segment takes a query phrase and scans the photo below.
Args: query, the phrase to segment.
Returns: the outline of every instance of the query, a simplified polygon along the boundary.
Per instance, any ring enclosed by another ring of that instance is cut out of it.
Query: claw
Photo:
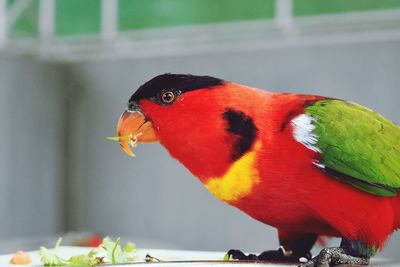
[[[277,250],[272,250],[263,252],[258,255],[252,254],[247,255],[240,250],[232,249],[227,252],[227,257],[230,260],[235,260],[256,261],[262,261],[279,262],[283,262],[287,263],[292,262],[303,262],[311,258],[310,252],[300,256],[284,250],[282,246]]]
[[[346,254],[344,248],[323,248],[317,256],[305,263],[300,265],[300,267],[332,267],[338,265],[344,264],[355,265],[369,265],[369,258],[356,257]]]
[[[251,254],[245,255],[242,251],[234,249],[232,249],[227,252],[229,259],[236,260],[257,260],[257,256],[255,254]]]

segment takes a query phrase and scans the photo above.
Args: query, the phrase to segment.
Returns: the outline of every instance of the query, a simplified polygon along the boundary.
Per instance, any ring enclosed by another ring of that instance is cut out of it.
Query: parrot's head
[[[236,160],[251,148],[257,136],[257,127],[254,120],[257,110],[259,95],[266,92],[225,81],[214,77],[177,74],[163,74],[152,79],[138,88],[129,99],[126,110],[122,114],[118,122],[117,131],[121,147],[127,154],[132,155],[130,143],[142,143],[159,141],[169,152],[189,169],[194,174],[200,178],[205,178],[220,175]]]

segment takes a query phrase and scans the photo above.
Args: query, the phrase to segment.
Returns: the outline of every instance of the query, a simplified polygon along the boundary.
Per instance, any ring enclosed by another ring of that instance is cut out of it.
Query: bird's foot
[[[305,263],[300,265],[300,267],[330,267],[343,264],[347,265],[369,265],[369,258],[355,257],[347,254],[343,248],[323,248],[317,256]]]
[[[258,255],[252,254],[245,255],[241,250],[232,249],[227,252],[229,259],[236,260],[260,261],[283,262],[303,262],[311,259],[311,253],[308,252],[304,255],[295,255],[290,251],[286,251],[282,246],[277,250],[264,251]]]

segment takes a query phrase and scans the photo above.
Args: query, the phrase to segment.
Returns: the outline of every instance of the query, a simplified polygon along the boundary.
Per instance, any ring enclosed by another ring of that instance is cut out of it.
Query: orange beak
[[[134,146],[138,142],[154,142],[159,140],[158,136],[154,129],[152,122],[145,119],[144,115],[138,111],[124,111],[121,115],[118,122],[116,131],[118,136],[119,142],[124,152],[131,156],[134,156],[130,146]]]

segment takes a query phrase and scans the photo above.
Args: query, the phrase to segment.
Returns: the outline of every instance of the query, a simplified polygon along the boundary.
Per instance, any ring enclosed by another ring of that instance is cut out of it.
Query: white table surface
[[[162,260],[169,261],[194,260],[221,260],[225,253],[221,252],[187,251],[177,250],[142,249],[138,249],[138,256],[140,260],[144,259],[146,254],[150,254],[152,256]],[[238,264],[234,262],[222,262],[220,263],[180,263],[178,267],[193,266],[199,266],[203,267],[210,266],[241,266],[239,267],[260,266],[287,267],[298,265],[270,264]],[[67,259],[71,256],[81,254],[85,254],[89,252],[91,248],[84,247],[62,246],[57,249],[57,254],[63,258]],[[376,267],[380,266],[385,267],[400,267],[400,262],[376,258],[372,262],[372,266]],[[145,266],[158,267],[168,267],[177,266],[177,263],[144,263],[142,264],[134,264],[134,266],[141,267]],[[32,264],[23,266],[42,266],[37,251],[30,251],[28,252],[32,259]],[[0,267],[18,266],[8,263],[13,254],[8,254],[4,255],[0,255]],[[115,266],[128,266],[126,265],[112,265]]]

